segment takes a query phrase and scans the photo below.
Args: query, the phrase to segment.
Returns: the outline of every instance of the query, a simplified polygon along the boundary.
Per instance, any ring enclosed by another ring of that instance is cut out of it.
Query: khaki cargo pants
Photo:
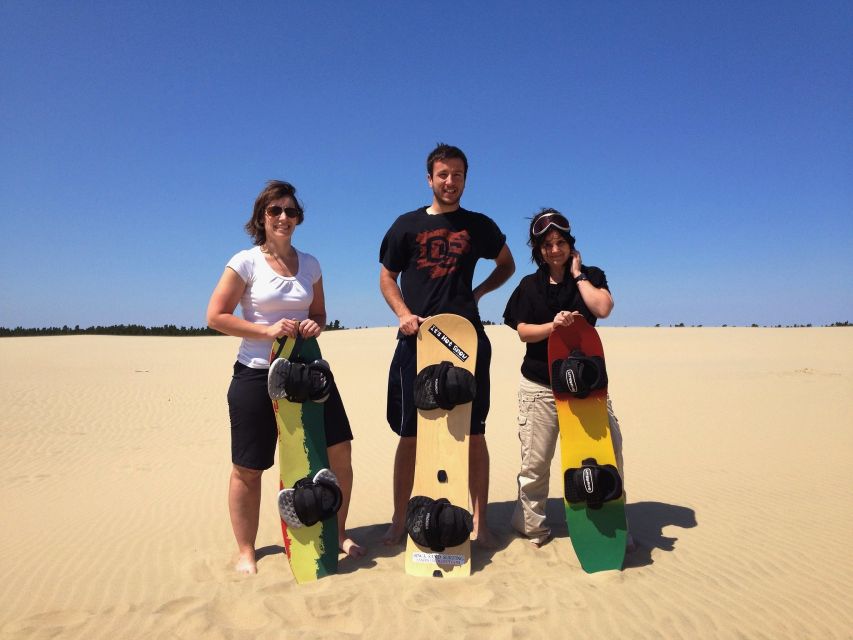
[[[536,544],[543,544],[550,536],[550,530],[545,524],[545,507],[549,492],[550,468],[559,434],[556,406],[550,387],[536,383],[522,377],[518,394],[518,434],[521,445],[521,466],[518,476],[518,497],[511,520],[513,528]],[[608,395],[607,402],[608,418],[619,472],[624,481],[621,431]]]

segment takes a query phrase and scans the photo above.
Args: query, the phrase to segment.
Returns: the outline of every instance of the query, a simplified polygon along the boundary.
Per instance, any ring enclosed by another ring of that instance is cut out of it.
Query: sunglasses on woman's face
[[[546,232],[551,226],[567,233],[570,233],[571,229],[568,220],[560,214],[554,213],[549,213],[543,215],[536,220],[533,226],[532,232],[534,236],[539,236]]]
[[[280,217],[283,212],[288,218],[296,218],[300,215],[299,209],[292,207],[282,207],[277,205],[273,205],[266,208],[265,212],[267,216],[276,219]]]

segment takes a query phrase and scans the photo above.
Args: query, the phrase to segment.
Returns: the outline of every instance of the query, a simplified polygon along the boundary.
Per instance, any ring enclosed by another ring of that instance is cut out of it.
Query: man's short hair
[[[461,159],[463,163],[465,176],[467,177],[468,165],[467,159],[463,151],[457,147],[443,143],[438,143],[435,149],[429,155],[427,159],[427,165],[428,175],[432,177],[433,171],[433,167],[436,160],[445,161],[454,158]]]

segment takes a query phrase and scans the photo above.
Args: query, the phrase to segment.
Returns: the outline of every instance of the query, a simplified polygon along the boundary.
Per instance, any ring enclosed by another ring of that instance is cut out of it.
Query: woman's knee
[[[260,482],[263,470],[253,469],[234,464],[232,466],[232,478],[240,481],[248,485],[258,483]]]
[[[351,455],[352,447],[350,439],[331,446],[327,449],[330,465],[333,467],[351,467]]]

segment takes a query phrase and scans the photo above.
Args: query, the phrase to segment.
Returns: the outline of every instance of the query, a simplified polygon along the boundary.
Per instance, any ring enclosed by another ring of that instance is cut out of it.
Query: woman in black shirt
[[[528,244],[538,271],[524,277],[509,299],[504,314],[504,323],[517,331],[521,340],[527,345],[521,368],[522,375],[518,395],[518,425],[522,451],[522,463],[518,478],[519,494],[512,518],[512,527],[539,546],[547,542],[551,533],[545,522],[545,507],[548,495],[551,463],[555,450],[559,429],[548,369],[547,342],[555,327],[571,325],[576,316],[582,316],[592,325],[609,315],[614,305],[604,272],[600,268],[583,265],[568,220],[556,209],[543,209],[531,220]],[[607,404],[611,433],[620,474],[622,470],[622,440],[618,422],[615,417],[608,397]],[[633,545],[629,535],[629,546]]]

